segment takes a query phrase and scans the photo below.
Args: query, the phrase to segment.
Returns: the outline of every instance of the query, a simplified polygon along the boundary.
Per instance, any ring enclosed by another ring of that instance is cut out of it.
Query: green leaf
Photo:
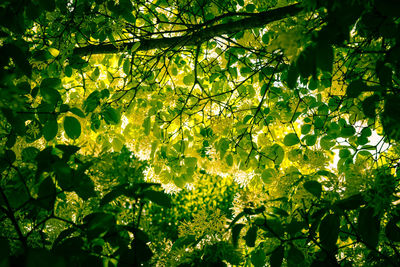
[[[288,146],[292,146],[298,144],[300,141],[298,137],[295,133],[291,133],[287,134],[284,138],[284,142],[283,140],[284,145]]]
[[[107,232],[113,228],[115,226],[116,222],[114,215],[108,213],[100,212],[96,212],[88,215],[84,218],[84,222],[85,222],[87,227],[88,235],[92,237],[97,237],[101,234]]]
[[[357,228],[362,239],[365,243],[374,248],[378,245],[379,240],[380,226],[380,221],[378,217],[374,215],[374,209],[370,207],[365,207],[360,210],[357,222]]]
[[[109,203],[114,200],[120,196],[125,194],[126,192],[124,184],[123,186],[117,186],[111,191],[105,195],[104,196],[100,201],[100,206],[103,206]]]
[[[315,145],[317,139],[317,135],[306,135],[304,139],[305,139],[305,142],[307,146],[311,146]]]
[[[21,93],[22,94],[30,94],[31,90],[31,87],[29,83],[27,82],[21,82],[17,84],[18,89]]]
[[[263,267],[265,266],[266,258],[266,254],[263,249],[259,248],[260,249],[253,250],[253,252],[251,254],[251,262],[254,266],[255,267]]]
[[[335,205],[344,210],[351,210],[358,209],[361,205],[365,204],[365,201],[362,195],[360,194],[356,194],[349,197],[335,202]]]
[[[71,77],[73,72],[73,70],[71,66],[69,65],[67,65],[64,70],[64,74],[68,77]]]
[[[269,36],[269,34],[267,33],[262,36],[262,41],[264,44],[268,44],[270,39]]]
[[[40,93],[44,100],[48,103],[54,106],[57,104],[60,99],[61,101],[61,96],[59,92],[56,90],[50,87],[41,87],[40,89]]]
[[[394,242],[400,242],[400,229],[397,225],[398,219],[391,219],[387,224],[385,229],[385,233],[388,239]]]
[[[303,125],[302,125],[301,129],[301,133],[304,135],[308,134],[310,132],[312,125],[310,124],[305,124]]]
[[[98,67],[96,67],[94,71],[91,73],[90,78],[94,81],[95,81],[99,78],[100,74],[100,71]]]
[[[318,198],[320,198],[322,191],[322,186],[319,182],[315,181],[306,181],[303,185],[304,188],[313,195]]]
[[[151,123],[151,119],[150,117],[146,117],[146,119],[144,119],[144,121],[142,125],[144,129],[144,133],[145,135],[149,135],[150,133]]]
[[[37,201],[40,206],[47,210],[52,210],[53,208],[56,197],[56,188],[51,177],[47,177],[39,186],[38,197]]]
[[[299,221],[296,219],[292,219],[290,223],[286,225],[286,230],[289,235],[293,237],[303,229],[309,226],[303,221]]]
[[[273,180],[277,177],[277,173],[276,170],[272,169],[273,168],[270,168],[266,169],[262,172],[261,177],[264,183],[269,183],[273,181],[275,181]]]
[[[351,156],[351,154],[350,150],[346,149],[341,149],[339,152],[339,157],[342,158],[346,158],[350,156]]]
[[[274,214],[284,217],[288,217],[289,215],[287,211],[278,207],[274,207],[273,205],[272,210],[273,210],[273,214]]]
[[[251,226],[248,230],[244,238],[246,242],[246,245],[250,247],[254,247],[257,236],[258,227],[256,226]]]
[[[367,137],[363,136],[359,136],[356,141],[356,144],[359,145],[364,145],[368,143],[369,141]]]
[[[76,139],[80,136],[81,132],[81,126],[79,122],[76,118],[68,116],[66,116],[64,120],[64,129],[68,137],[72,139]]]
[[[129,59],[126,59],[123,64],[123,70],[126,75],[129,75],[130,74],[131,64]]]
[[[113,137],[112,144],[111,142],[113,148],[115,152],[117,152],[121,151],[124,145],[124,141],[117,137],[115,137],[114,139]]]
[[[237,247],[239,238],[240,237],[240,233],[243,228],[246,225],[244,224],[235,224],[232,228],[232,242],[234,247]]]
[[[26,149],[25,147],[21,153],[22,160],[25,162],[34,162],[37,155],[38,155],[39,151],[40,150],[34,147],[26,147]]]
[[[107,124],[117,125],[120,121],[121,116],[118,110],[115,109],[111,107],[107,107],[102,113],[104,119]]]
[[[322,148],[326,150],[330,150],[332,146],[333,147],[335,145],[335,141],[333,141],[329,136],[325,136],[320,139],[320,144]]]
[[[370,137],[372,134],[372,130],[368,127],[364,127],[366,128],[363,128],[361,132],[361,136]]]
[[[377,104],[379,100],[379,97],[376,95],[372,95],[363,100],[361,106],[364,114],[369,118],[375,118],[377,114],[376,111]]]
[[[321,243],[325,248],[329,250],[333,250],[335,248],[337,240],[339,235],[340,227],[340,218],[338,215],[334,214],[327,214],[323,219],[320,224],[319,229],[319,235]]]
[[[153,254],[152,250],[149,247],[145,242],[139,239],[134,239],[132,243],[132,251],[134,252],[135,258],[133,258],[139,262],[146,262],[152,258]],[[122,254],[121,257],[120,261],[123,262],[128,262],[126,261],[132,258],[130,257],[124,258]]]
[[[308,86],[308,87],[310,90],[314,90],[318,88],[319,84],[318,79],[312,77],[309,81]]]
[[[194,81],[194,76],[193,74],[189,74],[189,75],[184,76],[183,81],[184,84],[188,86],[193,85]]]
[[[385,62],[379,61],[376,64],[376,73],[381,84],[382,85],[387,86],[391,86],[392,84],[392,68],[391,68],[383,63]]]
[[[50,141],[56,137],[58,130],[58,124],[56,119],[49,119],[45,124],[43,128],[43,134],[44,138],[48,141]]]
[[[46,88],[59,89],[61,86],[61,80],[58,78],[47,78],[43,80],[42,81],[40,85],[41,88]]]
[[[281,246],[276,247],[271,254],[269,261],[271,267],[279,267],[282,265],[284,254],[284,246],[280,245]]]
[[[277,144],[275,144],[270,147],[270,152],[268,153],[268,157],[273,160],[276,165],[278,165],[283,162],[285,152],[283,148],[279,145]]]
[[[220,154],[221,159],[223,158],[230,146],[230,143],[228,139],[224,138],[222,138],[219,142],[218,146]]]
[[[78,108],[74,107],[68,110],[70,111],[70,112],[82,118],[85,118],[86,117],[82,110]]]
[[[197,158],[195,157],[186,157],[184,160],[185,166],[188,167],[193,167],[193,168],[197,166]]]
[[[142,44],[139,42],[135,42],[132,47],[131,50],[132,53],[136,51],[140,46]]]
[[[95,131],[99,129],[101,124],[100,115],[96,113],[92,113],[90,120],[91,124],[91,128],[94,132]]]
[[[96,195],[96,193],[94,189],[94,184],[92,180],[90,177],[84,174],[85,175],[79,175],[78,177],[74,177],[73,191],[75,191],[79,197],[80,197],[84,200],[88,200],[89,198],[97,196]]]
[[[108,98],[110,95],[110,91],[108,89],[104,89],[100,91],[100,98],[105,99],[103,98]]]
[[[295,65],[293,63],[289,68],[287,72],[287,76],[286,80],[287,86],[291,89],[295,89],[297,84],[297,80],[299,76],[299,74]]]
[[[256,8],[257,7],[253,4],[247,4],[245,7],[246,11],[249,12],[254,12]]]
[[[348,85],[346,93],[348,97],[355,98],[356,98],[365,90],[363,89],[367,86],[360,80],[357,80],[352,82]]]
[[[95,91],[91,93],[84,102],[83,108],[84,107],[86,113],[93,112],[100,103],[100,93],[99,91]]]
[[[66,162],[60,161],[58,161],[51,165],[56,175],[56,179],[58,183],[58,186],[67,191],[72,191],[73,183],[74,183],[73,176],[73,171]]]
[[[315,76],[316,74],[316,50],[314,46],[311,45],[302,50],[297,60],[296,65],[300,74],[302,78],[307,78],[310,76]]]
[[[316,50],[317,51],[316,58],[317,67],[324,71],[330,72],[331,73],[332,71],[334,55],[333,49],[331,45],[327,43],[321,43],[317,45]]]
[[[342,137],[349,137],[353,136],[356,132],[353,126],[349,125],[345,125],[341,128],[341,132],[340,132]]]
[[[233,166],[233,158],[232,154],[228,154],[225,158],[226,162],[228,165],[229,166]]]
[[[40,121],[40,122],[44,123],[54,115],[50,113],[56,112],[55,111],[55,105],[52,105],[44,101],[37,107],[38,115],[38,117]]]
[[[303,262],[305,258],[304,257],[303,253],[297,248],[293,245],[289,249],[287,257],[288,262],[289,262],[293,264],[297,265]]]
[[[62,113],[69,111],[70,107],[69,109],[69,105],[65,104],[61,104],[59,109],[61,114]]]
[[[169,197],[166,193],[157,191],[149,190],[148,190],[143,193],[144,198],[146,198],[155,203],[159,205],[167,208],[171,207],[171,201]]]

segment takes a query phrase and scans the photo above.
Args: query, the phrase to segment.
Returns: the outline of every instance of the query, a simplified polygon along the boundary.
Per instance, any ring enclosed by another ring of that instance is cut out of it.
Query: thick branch
[[[138,40],[140,43],[140,47],[135,51],[145,51],[154,49],[171,48],[185,46],[195,46],[205,42],[213,38],[226,34],[230,34],[240,32],[244,30],[263,26],[269,23],[283,19],[297,14],[304,9],[298,4],[288,6],[253,14],[250,17],[227,23],[217,25],[195,31],[188,30],[188,35],[167,38],[149,39]],[[135,42],[130,42],[126,43],[119,43],[118,47],[111,44],[90,45],[74,49],[74,54],[83,56],[93,54],[99,54],[116,53],[123,50],[132,48]]]

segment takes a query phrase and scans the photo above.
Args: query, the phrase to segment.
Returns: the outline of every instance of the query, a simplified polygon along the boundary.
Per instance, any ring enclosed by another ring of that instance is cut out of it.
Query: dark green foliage
[[[244,238],[246,242],[246,245],[250,247],[254,247],[257,236],[258,227],[256,226],[251,226],[246,233],[245,237]]]
[[[380,220],[374,213],[374,209],[373,209],[369,207],[365,207],[361,209],[360,209],[359,213],[358,218],[357,228],[361,237],[363,242],[369,247],[374,248],[376,247],[379,241],[380,229]]]
[[[339,235],[340,225],[340,217],[335,214],[327,214],[322,220],[319,227],[319,236],[321,244],[328,250],[331,250],[335,248],[337,240]]]
[[[271,267],[280,267],[282,264],[284,256],[284,246],[281,245],[281,246],[276,247],[271,254],[269,261]]]
[[[303,185],[305,189],[316,197],[319,198],[321,195],[322,191],[322,187],[320,183],[316,181],[308,181],[303,184]]]
[[[80,136],[81,132],[81,126],[79,122],[76,118],[68,116],[64,118],[64,129],[68,137],[72,139],[76,139]]]

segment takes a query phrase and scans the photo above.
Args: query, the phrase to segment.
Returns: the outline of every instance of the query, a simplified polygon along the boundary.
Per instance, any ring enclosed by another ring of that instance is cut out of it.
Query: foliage
[[[340,1],[326,0],[256,0],[193,1],[171,0],[138,1],[122,0],[5,0],[0,3],[0,140],[0,262],[2,266],[46,265],[57,266],[224,266],[228,265],[253,266],[398,266],[400,249],[399,185],[400,133],[399,87],[400,83],[400,4],[395,0]]]

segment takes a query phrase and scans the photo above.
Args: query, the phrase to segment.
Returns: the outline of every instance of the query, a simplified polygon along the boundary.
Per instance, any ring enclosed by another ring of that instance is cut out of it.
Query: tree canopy
[[[2,0],[0,6],[0,266],[326,266],[400,266],[400,189],[399,185],[400,133],[400,2],[396,0],[254,0],[142,0]]]

